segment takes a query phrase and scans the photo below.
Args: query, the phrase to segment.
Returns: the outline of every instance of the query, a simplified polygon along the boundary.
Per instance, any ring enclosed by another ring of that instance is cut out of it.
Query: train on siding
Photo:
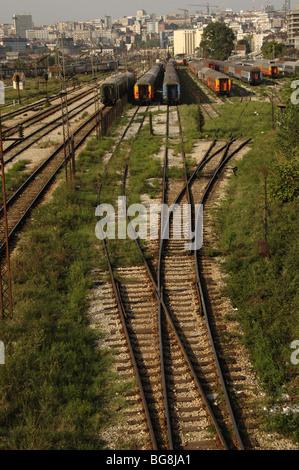
[[[175,67],[175,65],[172,61],[166,64],[165,70],[162,90],[163,96],[163,103],[171,105],[179,103],[181,98],[181,85]]]
[[[279,67],[278,65],[273,63],[272,61],[263,59],[256,59],[253,64],[258,67],[263,75],[267,77],[274,78],[278,78],[279,76]]]
[[[79,74],[88,74],[93,72],[92,68],[91,63],[85,62],[87,63],[81,63],[71,65],[70,63],[65,66],[65,76],[73,76]],[[111,71],[115,70],[116,66],[115,62],[111,61],[111,62],[95,64],[94,67],[94,71],[97,72]],[[48,66],[48,73],[52,75],[59,75],[59,65]]]
[[[278,74],[279,76],[284,75],[294,75],[299,72],[299,61],[293,61],[284,59],[280,59],[278,60],[267,60],[269,61],[264,60],[264,66],[273,66],[278,67]],[[267,76],[271,73],[268,71]]]
[[[283,61],[272,62],[279,67],[279,74],[282,75],[294,75],[299,72],[299,61],[291,61],[281,60]]]
[[[140,78],[137,81],[134,86],[134,98],[137,104],[147,104],[152,102],[156,98],[158,89],[161,84],[161,79],[162,81],[164,67],[162,62],[158,62]]]
[[[225,74],[219,71],[217,71],[208,67],[203,63],[198,61],[190,61],[189,64],[189,68],[193,74],[197,76],[201,80],[215,93],[221,95],[227,95],[231,91],[233,87],[233,83],[231,79]]]
[[[135,77],[133,73],[128,72],[124,72],[119,74],[104,81],[100,86],[100,95],[102,103],[108,105],[113,105],[121,98],[127,93],[129,100],[132,99],[133,93],[133,88],[135,81]]]
[[[240,63],[238,62],[223,61],[211,59],[208,59],[202,62],[211,69],[217,70],[228,75],[239,79],[243,81],[252,85],[257,85],[261,83],[263,77],[262,73],[258,67],[253,65]]]

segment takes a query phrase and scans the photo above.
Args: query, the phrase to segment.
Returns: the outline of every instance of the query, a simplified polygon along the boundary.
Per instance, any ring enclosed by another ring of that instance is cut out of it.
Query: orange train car
[[[136,82],[134,86],[134,97],[135,101],[139,104],[144,104],[152,102],[154,100],[159,83],[163,75],[163,63],[157,63]]]
[[[263,59],[259,59],[254,61],[254,65],[256,65],[260,70],[263,75],[268,77],[275,78],[279,78],[280,71],[279,70],[279,66],[276,64],[274,64],[269,61]]]
[[[202,63],[198,61],[191,61],[189,64],[189,68],[193,74],[197,76],[201,80],[215,93],[221,95],[227,95],[231,91],[233,87],[233,83],[231,79],[226,75],[218,71],[213,70],[206,66]]]

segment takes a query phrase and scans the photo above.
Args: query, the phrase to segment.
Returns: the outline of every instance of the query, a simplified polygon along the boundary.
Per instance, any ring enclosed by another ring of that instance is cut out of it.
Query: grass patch
[[[128,386],[122,379],[111,372],[112,354],[96,348],[100,332],[91,329],[87,320],[88,294],[92,285],[90,273],[93,268],[107,269],[101,243],[96,238],[94,232],[96,222],[95,210],[99,180],[103,170],[102,156],[111,146],[111,136],[99,141],[91,140],[80,154],[76,166],[76,182],[66,184],[62,181],[53,194],[52,201],[34,209],[26,231],[21,236],[19,254],[12,259],[14,303],[14,321],[4,321],[1,326],[1,340],[5,343],[6,364],[0,368],[1,405],[0,410],[0,449],[10,450],[97,449],[105,449],[105,444],[99,437],[100,432],[117,419],[118,412],[125,405],[120,398],[116,399]]]
[[[5,173],[5,185],[8,198],[9,194],[14,191],[25,181],[28,176],[28,174],[25,170],[27,164],[30,163],[30,160],[21,160],[16,163],[9,169]],[[0,191],[0,203],[3,204],[2,185]]]

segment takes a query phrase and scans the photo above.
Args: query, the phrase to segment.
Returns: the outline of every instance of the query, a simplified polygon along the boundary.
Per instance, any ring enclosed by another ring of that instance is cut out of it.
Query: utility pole
[[[94,82],[94,100],[95,110],[96,130],[96,138],[99,139],[101,135],[100,126],[101,125],[100,120],[99,99],[99,95],[98,84],[96,74],[96,66],[95,62],[96,58],[95,50],[95,46],[94,45],[90,53],[91,62],[93,78]],[[101,54],[102,52],[102,46],[101,48]]]
[[[12,292],[11,283],[10,258],[8,236],[7,209],[6,204],[5,174],[4,170],[3,151],[3,139],[2,134],[1,113],[0,116],[0,160],[1,168],[2,188],[3,210],[3,223],[1,227],[0,233],[2,244],[5,240],[5,254],[0,260],[0,308],[1,320],[9,316],[12,320],[13,314]]]
[[[267,241],[268,229],[267,218],[268,214],[267,199],[267,172],[265,172],[264,179],[264,240],[267,245],[268,239]]]
[[[263,207],[264,211],[263,218],[263,228],[264,236],[263,240],[259,240],[258,242],[258,246],[259,256],[270,259],[270,253],[268,241],[268,215],[267,194],[267,168],[263,167],[261,169],[264,181],[264,203]]]
[[[72,150],[70,132],[70,127],[68,110],[67,95],[67,91],[65,75],[65,58],[64,54],[63,33],[60,33],[58,37],[58,54],[59,76],[60,86],[61,108],[62,115],[63,137],[64,150],[65,164],[65,168],[66,180],[68,180],[70,174],[71,179],[74,174],[75,170],[72,165],[72,161],[71,154]],[[69,175],[68,172],[68,166],[69,168]]]
[[[272,92],[271,101],[272,121],[272,127],[274,130],[275,126],[275,120],[274,105],[274,100],[273,89],[270,91]]]

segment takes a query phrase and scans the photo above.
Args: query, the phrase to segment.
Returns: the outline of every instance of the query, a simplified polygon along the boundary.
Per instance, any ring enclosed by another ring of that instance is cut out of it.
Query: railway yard
[[[242,178],[253,153],[261,150],[262,134],[271,136],[281,116],[279,106],[284,104],[282,91],[290,79],[264,76],[259,68],[242,65],[243,79],[228,74],[221,64],[191,62],[189,66],[176,66],[173,60],[164,76],[165,64],[157,63],[144,74],[139,70],[125,76],[124,72],[114,72],[99,79],[96,90],[88,83],[67,92],[69,129],[74,152],[66,157],[60,96],[53,97],[48,107],[41,101],[2,114],[3,166],[6,177],[6,202],[4,208],[2,192],[0,255],[4,271],[9,241],[14,305],[13,318],[2,317],[2,335],[6,348],[8,385],[3,386],[5,408],[20,385],[13,377],[18,368],[15,361],[24,355],[27,346],[33,348],[24,368],[27,385],[31,373],[41,376],[41,390],[46,387],[47,365],[40,363],[34,373],[38,350],[47,356],[51,378],[63,396],[62,401],[70,406],[63,420],[53,425],[59,432],[58,448],[91,447],[113,450],[298,450],[298,445],[291,438],[265,426],[265,420],[269,415],[269,398],[243,336],[247,336],[238,320],[236,303],[227,290],[228,271],[224,272],[222,265],[233,249],[233,233],[224,250],[218,248],[222,238],[217,215],[225,205],[230,189],[236,187],[236,196],[240,195],[240,186],[232,186],[238,177]],[[56,448],[50,437],[39,437],[39,415],[48,416],[48,406],[55,408],[54,392],[43,391],[30,402],[30,386],[26,385],[26,399],[35,409],[25,426],[29,437],[23,448]],[[99,208],[105,203],[115,209],[114,237],[107,236],[108,227]],[[252,225],[259,224],[263,236],[263,189],[262,185],[257,205],[261,221],[252,214]],[[70,351],[57,340],[72,322],[68,335],[79,333],[71,341]],[[11,428],[23,419],[16,406],[5,418]],[[278,406],[298,409],[296,392],[290,393]],[[132,224],[140,206],[129,210],[135,203],[146,209],[146,218]],[[91,347],[73,371],[71,364],[87,344]],[[72,374],[84,376],[86,383],[76,389]],[[98,416],[87,431],[82,422],[93,415]],[[77,422],[70,417],[76,405],[81,411]],[[25,334],[34,331],[32,338],[24,340],[17,334],[24,329]],[[41,272],[47,263],[55,267],[51,275]],[[19,445],[19,435],[10,441],[7,436],[6,446]],[[87,446],[76,433],[91,439]],[[235,249],[243,257],[241,239]],[[50,331],[50,346],[42,345]],[[176,211],[161,211],[156,208],[174,207]],[[62,292],[61,299],[54,300],[56,290]],[[104,391],[111,381],[115,384],[111,391]],[[45,246],[55,250],[44,256]],[[33,318],[29,312],[31,297],[33,302]],[[96,364],[107,357],[106,367]],[[75,432],[76,444],[69,436]],[[257,292],[255,303],[262,302]],[[97,406],[94,399],[103,395]],[[5,239],[5,222],[8,234]]]

